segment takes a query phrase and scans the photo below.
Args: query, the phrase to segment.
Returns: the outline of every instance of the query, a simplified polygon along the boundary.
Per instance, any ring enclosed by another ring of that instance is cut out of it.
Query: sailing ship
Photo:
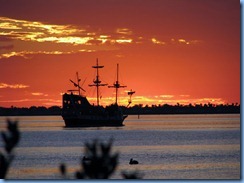
[[[92,66],[92,68],[96,69],[96,76],[94,80],[93,79],[93,84],[89,85],[91,87],[96,87],[96,93],[97,105],[90,104],[85,95],[83,95],[81,91],[86,92],[80,85],[81,80],[78,75],[78,71],[76,74],[77,81],[70,80],[74,85],[78,89],[74,90],[68,90],[69,93],[63,94],[62,99],[63,99],[62,116],[66,127],[91,127],[112,126],[123,126],[123,122],[127,116],[123,114],[122,110],[118,104],[118,89],[127,87],[122,85],[119,82],[119,66],[117,63],[117,78],[114,84],[107,87],[116,89],[115,103],[105,107],[101,106],[99,103],[100,98],[99,93],[99,88],[103,86],[107,86],[108,85],[102,82],[99,77],[99,69],[101,69],[105,66],[98,65],[98,58],[95,66]],[[135,92],[131,90],[128,94],[130,97],[128,106],[131,102],[131,97]]]

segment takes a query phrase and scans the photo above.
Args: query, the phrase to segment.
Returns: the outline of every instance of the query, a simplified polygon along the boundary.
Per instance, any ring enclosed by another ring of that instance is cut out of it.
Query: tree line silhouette
[[[136,105],[130,108],[126,109],[124,108],[125,113],[132,115],[145,114],[236,114],[240,113],[240,106],[238,103],[228,104],[220,104],[218,105],[209,103],[207,104],[194,104],[182,105],[178,103],[179,104],[174,105],[170,105],[166,104],[162,105],[157,105],[147,106],[149,105],[144,106],[140,104],[141,105]]]
[[[166,104],[162,105],[155,105],[149,106],[147,105],[143,106],[142,104],[136,105],[133,106],[128,108],[124,106],[121,106],[122,110],[123,110],[124,114],[132,115],[149,114],[236,114],[240,113],[240,104],[236,103],[230,104],[220,104],[218,105],[209,103],[207,104],[194,104],[182,105],[178,103],[179,104],[173,105]],[[13,106],[9,108],[0,107],[0,116],[17,116],[40,115],[61,115],[62,108],[59,106],[46,107],[42,106],[38,107],[34,106],[28,107],[30,108],[24,107],[15,107]]]

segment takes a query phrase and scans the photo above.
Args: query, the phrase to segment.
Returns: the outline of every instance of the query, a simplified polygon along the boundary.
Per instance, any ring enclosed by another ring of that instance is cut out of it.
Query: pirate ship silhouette
[[[75,82],[71,80],[70,81],[78,89],[74,90],[68,90],[69,93],[65,93],[62,97],[63,99],[62,116],[66,127],[89,127],[112,126],[123,126],[123,122],[127,116],[123,114],[121,107],[118,104],[118,89],[127,87],[119,84],[119,66],[117,63],[117,78],[114,84],[107,88],[115,88],[115,103],[105,107],[99,105],[99,98],[100,100],[99,92],[99,88],[103,86],[108,86],[99,79],[99,69],[101,69],[105,66],[98,65],[98,58],[96,64],[96,65],[91,67],[96,69],[96,76],[94,80],[93,79],[93,84],[89,85],[91,87],[96,87],[96,93],[97,105],[91,105],[87,99],[82,93],[81,91],[86,92],[80,85],[81,80],[78,75],[77,71],[76,76],[77,81]],[[128,94],[130,98],[127,107],[131,104],[131,96],[136,92],[131,90]]]

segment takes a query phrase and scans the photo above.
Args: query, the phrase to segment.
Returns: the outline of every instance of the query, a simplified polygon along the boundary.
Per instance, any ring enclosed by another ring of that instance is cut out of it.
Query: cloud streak
[[[171,44],[183,44],[187,45],[201,43],[197,40],[173,39],[170,41],[163,41],[155,37],[154,37],[149,40],[140,35],[138,35],[129,28],[121,27],[114,30],[104,32],[103,30],[94,28],[90,26],[60,25],[50,24],[34,21],[21,20],[4,17],[0,17],[0,59],[13,57],[14,56],[18,56],[28,58],[28,55],[37,54],[71,54],[81,52],[95,52],[101,50],[112,50],[119,49],[119,45],[122,45],[149,43],[163,46]],[[12,43],[7,45],[2,43],[7,41]],[[44,48],[43,44],[49,44],[48,48]]]
[[[12,84],[0,83],[0,89],[10,88],[11,89],[19,89],[28,88],[29,86],[28,85],[20,84]]]
[[[39,106],[46,105],[51,106],[56,105],[60,105],[61,107],[62,102],[61,100],[49,99],[34,99],[27,98],[23,99],[9,100],[0,100],[0,103],[10,103],[12,105],[17,105],[15,104],[22,106],[23,106],[22,103],[31,103],[31,106],[34,101],[34,103],[38,102],[39,104]]]
[[[45,96],[45,97],[49,95],[47,94],[46,94],[39,92],[32,92],[31,95],[36,96]]]
[[[133,32],[126,28],[119,29],[113,32],[104,33],[100,30],[93,30],[88,26],[61,25],[47,24],[40,22],[13,19],[5,17],[0,17],[0,50],[3,50],[0,53],[0,58],[8,58],[14,56],[20,56],[24,57],[29,54],[65,54],[81,52],[91,52],[99,50],[108,49],[108,45],[112,47],[109,49],[115,49],[110,45],[127,44],[132,43],[133,39],[129,35]],[[51,46],[51,50],[38,50],[34,50],[33,45],[35,45],[35,49],[38,47],[38,43],[50,43],[49,49]],[[11,41],[16,45],[16,49],[15,49],[10,52],[6,50],[15,48],[12,46],[1,45],[3,41]],[[68,52],[56,47],[57,44],[66,46],[70,45],[73,46],[71,51]],[[97,45],[107,45],[103,47],[96,48]]]
[[[26,59],[29,59],[31,55],[37,54],[52,55],[57,55],[68,54],[72,54],[82,52],[95,52],[95,50],[83,49],[79,49],[81,50],[73,51],[26,51],[14,52],[2,53],[4,54],[0,55],[0,59],[3,58],[9,58],[14,56],[23,57]]]
[[[181,95],[177,96],[173,95],[157,95],[153,96],[136,96],[132,97],[132,106],[135,105],[143,104],[144,105],[150,105],[148,106],[155,105],[162,105],[166,104],[173,105],[182,104],[180,105],[196,104],[206,104],[210,103],[215,104],[223,104],[227,103],[221,98],[192,98],[191,96],[187,95]],[[103,105],[109,105],[114,102],[114,98],[110,97],[105,97],[100,101],[102,104]],[[126,106],[128,103],[128,96],[120,96],[119,100],[119,104],[122,105]],[[90,97],[88,97],[88,100],[92,103],[96,103],[96,98]]]

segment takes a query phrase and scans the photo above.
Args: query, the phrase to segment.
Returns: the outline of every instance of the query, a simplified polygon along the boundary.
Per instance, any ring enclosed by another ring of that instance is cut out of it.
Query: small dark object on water
[[[60,166],[60,171],[63,176],[65,176],[66,172],[66,166],[62,163]]]
[[[138,161],[134,160],[132,159],[134,158],[131,158],[129,163],[130,165],[135,164],[139,164]]]

